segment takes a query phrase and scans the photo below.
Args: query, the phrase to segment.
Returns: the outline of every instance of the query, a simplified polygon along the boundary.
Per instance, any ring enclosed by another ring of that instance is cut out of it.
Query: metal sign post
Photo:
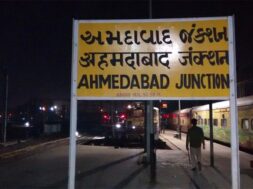
[[[78,32],[77,31],[78,26],[77,28],[78,21],[74,20],[73,23],[72,51],[72,74],[71,95],[71,99],[70,118],[70,135],[69,162],[69,170],[68,185],[68,189],[74,189],[75,187],[75,176],[76,158],[76,137],[77,117],[77,105],[76,90],[76,86],[77,66],[76,62],[77,58],[77,36]]]
[[[209,120],[210,130],[210,166],[214,167],[214,155],[213,140],[213,112],[212,103],[210,100],[209,105],[209,114],[210,122]]]
[[[1,139],[4,145],[5,145],[6,141],[7,131],[8,115],[8,88],[9,78],[8,74],[7,69],[1,66],[0,69],[0,77],[2,74],[3,78],[5,84],[4,85],[5,90],[3,91],[5,91],[4,96],[4,121],[3,126],[1,132],[2,130],[2,136],[1,136],[2,138]]]
[[[146,119],[146,146],[147,158],[147,162],[150,162],[151,152],[150,145],[151,143],[150,136],[152,124],[152,119],[151,121],[150,117],[152,110],[151,111],[151,106],[150,102],[152,101],[146,101],[145,106],[146,104],[146,115],[145,113]]]
[[[238,128],[238,120],[237,103],[236,98],[237,100],[237,93],[236,82],[237,84],[236,75],[236,63],[235,44],[234,23],[234,17],[228,17],[229,25],[229,60],[230,64],[229,68],[230,82],[230,108],[231,128],[231,162],[232,182],[232,188],[235,189],[240,189],[240,178],[239,153]]]
[[[149,146],[147,146],[147,148],[149,152],[150,171],[150,180],[153,182],[157,181],[156,180],[156,160],[155,148],[154,135],[154,128],[153,123],[154,125],[153,116],[153,101],[151,100],[150,99],[147,103],[147,117],[148,115],[147,121],[148,133],[147,133]],[[152,19],[152,0],[149,0],[149,18]]]
[[[4,113],[4,121],[3,136],[3,142],[5,146],[6,141],[7,131],[8,115],[8,79],[9,81],[8,75],[6,70],[5,77],[5,101],[4,110],[5,108]]]
[[[150,164],[150,180],[153,182],[155,182],[156,178],[156,158],[155,149],[154,134],[153,119],[153,101],[147,101],[147,121],[147,142],[146,146],[147,150],[147,159]]]

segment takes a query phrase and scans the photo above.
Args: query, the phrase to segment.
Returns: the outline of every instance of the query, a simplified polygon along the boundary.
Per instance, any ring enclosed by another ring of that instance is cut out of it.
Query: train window
[[[200,124],[203,125],[203,119],[201,117],[200,122]]]
[[[208,119],[204,119],[204,124],[207,125],[208,125],[207,120]]]
[[[213,126],[218,126],[218,119],[213,119]]]
[[[244,130],[248,130],[249,128],[249,119],[242,119],[242,123],[241,128]]]
[[[173,119],[173,123],[176,124],[177,124],[178,120],[177,122],[177,119]]]
[[[132,121],[127,121],[126,125],[127,123],[127,126],[132,126]]]
[[[223,118],[225,119],[221,119],[221,127],[227,127],[227,119]]]
[[[134,109],[133,116],[136,117],[140,117],[144,115],[144,111],[141,109],[136,109],[135,111]]]

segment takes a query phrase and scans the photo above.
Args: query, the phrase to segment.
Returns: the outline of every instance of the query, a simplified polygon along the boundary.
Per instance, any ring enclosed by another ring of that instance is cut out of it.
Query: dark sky
[[[69,99],[70,93],[71,58],[72,22],[72,18],[81,19],[145,19],[149,17],[148,8],[148,0],[135,0],[111,1],[107,0],[101,1],[97,0],[89,1],[84,1],[10,1],[0,1],[0,65],[7,68],[9,75],[9,102],[10,108],[22,104],[33,98],[56,98]],[[238,81],[252,78],[253,60],[252,46],[253,42],[253,5],[248,1],[189,1],[172,1],[168,0],[160,1],[153,0],[153,18],[172,18],[225,16],[235,14],[236,27],[237,67]],[[1,82],[0,93],[3,94],[3,82]],[[3,106],[1,102],[0,108]]]

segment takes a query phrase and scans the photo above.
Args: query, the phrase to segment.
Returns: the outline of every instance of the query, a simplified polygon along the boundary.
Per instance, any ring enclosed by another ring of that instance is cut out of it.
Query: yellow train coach
[[[237,99],[238,113],[238,127],[240,147],[246,150],[253,151],[253,96],[246,96],[248,97],[239,98]],[[210,130],[209,123],[210,122],[209,115],[209,105],[199,106],[178,111],[173,112],[173,114],[170,119],[171,125],[174,129],[178,128],[179,124],[182,132],[187,132],[190,125],[190,119],[195,117],[198,121],[198,126],[202,127],[204,131],[205,137],[209,138],[210,134]],[[213,110],[213,132],[214,140],[219,141],[223,143],[230,144],[230,135],[231,131],[230,122],[230,110],[229,101],[222,101],[218,102],[212,104]]]

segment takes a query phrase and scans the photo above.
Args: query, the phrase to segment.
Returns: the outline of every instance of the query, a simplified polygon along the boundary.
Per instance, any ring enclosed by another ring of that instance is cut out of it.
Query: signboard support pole
[[[209,120],[210,128],[210,166],[213,167],[214,167],[214,155],[213,140],[213,112],[212,103],[210,100],[209,105],[209,114],[210,122]]]
[[[76,54],[77,48],[77,37],[78,33],[77,28],[78,21],[74,20],[73,23],[73,35],[72,40],[73,38],[72,51],[72,73],[71,94],[71,98],[70,117],[70,138],[69,157],[69,172],[68,185],[68,189],[74,189],[75,187],[75,175],[76,157],[76,135],[77,115],[77,108],[76,89],[76,85],[77,67],[76,62],[77,56],[77,52]]]
[[[4,112],[4,120],[3,135],[3,143],[5,146],[6,142],[7,130],[8,114],[8,82],[9,78],[8,80],[8,74],[6,70],[5,77],[5,97]]]
[[[147,122],[148,131],[147,136],[148,140],[147,145],[147,149],[149,152],[150,171],[150,176],[151,182],[155,182],[156,178],[156,161],[155,146],[154,135],[153,118],[153,101],[149,100],[147,103],[147,117],[148,115]],[[149,0],[149,18],[152,19],[152,0]]]
[[[148,101],[147,104],[147,126],[148,130],[147,135],[148,142],[146,143],[149,143],[147,147],[147,150],[148,160],[150,164],[150,180],[151,182],[155,182],[156,178],[156,162],[155,145],[154,136],[153,119],[153,101]]]
[[[146,121],[147,127],[147,143],[146,141],[147,155],[148,157],[147,158],[148,162],[151,162],[151,155],[152,151],[151,146],[151,137],[150,137],[152,132],[153,114],[152,110],[153,108],[153,102],[149,100],[149,101],[146,102],[146,113],[147,119],[146,117],[147,123]],[[152,0],[149,0],[148,4],[148,8],[149,18],[152,19]]]
[[[70,126],[70,141],[69,158],[69,174],[68,189],[72,189],[75,188],[75,175],[76,157],[76,134],[75,136],[76,131],[77,113],[77,102],[75,99],[71,99],[71,109]]]
[[[147,152],[148,148],[147,150],[148,146],[147,144],[148,140],[147,133],[148,133],[147,120],[148,115],[147,112],[147,101],[144,101],[144,107],[145,111],[143,112],[145,112],[144,125],[145,132],[144,135],[144,153],[148,154],[148,150]],[[147,159],[146,159],[147,161],[149,160]]]
[[[151,144],[150,138],[151,130],[151,123],[152,125],[151,120],[152,122],[151,118],[150,113],[151,106],[150,101],[147,101],[146,104],[146,147],[147,157],[147,161],[150,162],[151,150],[150,146]]]
[[[236,69],[235,71],[236,65],[235,45],[234,22],[234,17],[230,16],[229,18],[228,16],[229,24],[229,61],[230,67],[229,65],[230,85],[230,108],[231,128],[231,161],[232,185],[232,189],[240,189],[240,170],[239,161],[238,130],[238,120],[237,103],[236,98],[237,100],[237,93],[236,82],[237,84],[236,77]]]

